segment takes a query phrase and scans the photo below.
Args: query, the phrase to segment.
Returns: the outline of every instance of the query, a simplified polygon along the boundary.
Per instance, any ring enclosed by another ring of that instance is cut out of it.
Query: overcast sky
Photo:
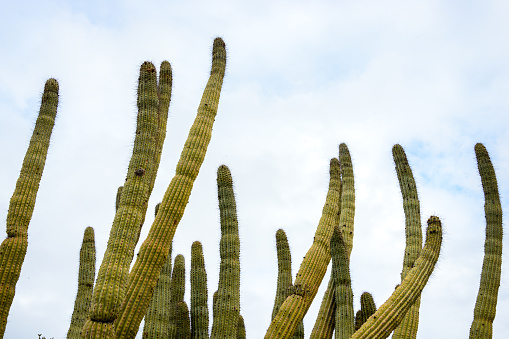
[[[487,147],[496,170],[504,211],[508,211],[509,183],[509,2],[500,0],[468,1],[364,0],[356,1],[143,1],[4,1],[0,3],[0,150],[0,212],[5,216],[37,114],[44,82],[54,76],[60,83],[58,115],[29,233],[29,246],[7,325],[6,338],[66,337],[77,289],[79,251],[85,226],[93,226],[96,234],[97,268],[102,260],[114,214],[116,188],[123,184],[134,140],[137,77],[142,61],[171,62],[173,70],[173,90],[165,146],[143,233],[143,240],[153,219],[153,211],[169,183],[208,78],[213,38],[223,37],[228,51],[227,69],[210,147],[184,216],[175,234],[173,256],[181,252],[186,258],[189,277],[191,243],[199,239],[203,244],[208,275],[209,305],[217,285],[219,269],[219,214],[217,204],[216,171],[220,164],[228,165],[234,178],[241,239],[241,308],[249,338],[262,338],[270,322],[277,277],[275,234],[279,227],[286,231],[292,252],[294,276],[312,241],[327,191],[329,159],[337,156],[340,142],[348,144],[354,167],[356,195],[355,233],[351,269],[356,310],[362,291],[371,291],[378,306],[388,298],[399,281],[405,241],[402,202],[391,153],[394,143],[403,145],[416,178],[420,198],[423,226],[430,215],[440,216],[444,229],[443,248],[437,267],[423,293],[418,338],[467,338],[470,327],[482,266],[485,227],[482,189],[474,154],[474,144],[481,141]],[[494,328],[494,339],[509,337],[509,277],[503,273]],[[309,337],[328,278],[329,272],[305,320],[305,337]],[[509,258],[504,254],[504,268]]]

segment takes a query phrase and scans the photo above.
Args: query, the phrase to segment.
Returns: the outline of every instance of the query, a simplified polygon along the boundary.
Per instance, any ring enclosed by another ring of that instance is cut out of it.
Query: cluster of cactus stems
[[[217,110],[226,64],[226,50],[223,40],[217,37],[214,41],[210,77],[172,179],[160,204],[156,206],[155,219],[131,269],[132,263],[157,173],[165,138],[172,83],[171,65],[165,60],[161,65],[158,78],[154,64],[146,62],[141,65],[138,87],[138,115],[133,151],[124,184],[118,189],[115,214],[106,251],[95,282],[95,255],[94,232],[90,226],[85,231],[81,252],[77,295],[67,338],[134,338],[144,317],[143,338],[246,338],[246,330],[240,307],[240,237],[232,177],[228,166],[222,165],[217,170],[217,179],[221,234],[219,250],[221,258],[218,287],[212,298],[212,321],[210,333],[207,279],[202,245],[198,240],[191,246],[190,309],[185,301],[185,257],[177,255],[172,266],[171,244],[207,150]],[[276,234],[278,273],[276,292],[270,324],[265,335],[266,339],[304,338],[303,319],[316,295],[331,261],[331,275],[310,338],[375,338],[416,338],[421,294],[439,258],[442,239],[442,226],[438,217],[432,215],[428,220],[425,243],[423,247],[419,200],[413,174],[403,148],[399,145],[393,146],[393,155],[403,202],[406,242],[400,283],[390,297],[377,309],[371,294],[365,292],[360,297],[361,309],[354,313],[350,258],[353,247],[355,200],[353,167],[347,145],[340,144],[338,158],[331,159],[328,191],[312,244],[302,262],[294,280],[292,279],[290,247],[285,233],[281,228]],[[28,228],[44,166],[58,103],[58,82],[49,78],[44,88],[39,115],[10,204],[7,219],[7,237],[0,246],[0,338],[4,333],[17,282],[28,246]],[[485,253],[470,338],[491,338],[501,274],[502,239],[502,212],[495,173],[486,148],[481,144],[476,144],[475,151],[485,197],[486,232]]]

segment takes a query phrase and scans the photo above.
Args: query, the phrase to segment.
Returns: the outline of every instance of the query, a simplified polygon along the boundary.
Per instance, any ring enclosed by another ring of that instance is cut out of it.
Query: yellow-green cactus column
[[[340,213],[339,225],[349,258],[350,258],[353,247],[354,226],[355,206],[355,192],[353,168],[349,151],[346,144],[342,143],[339,147],[339,159],[341,175],[341,199],[339,207],[341,212]]]
[[[404,254],[403,267],[401,275],[402,282],[408,272],[414,265],[415,261],[418,257],[422,248],[422,233],[420,207],[416,185],[412,172],[405,153],[402,147],[397,143],[393,148],[392,152],[403,201],[403,206],[405,217],[406,248]],[[420,296],[409,310],[400,325],[396,328],[392,337],[394,339],[416,339],[419,320]]]
[[[191,252],[191,269],[190,274],[191,296],[191,339],[209,339],[209,318],[208,301],[207,276],[201,241],[196,241],[192,243]]]
[[[441,223],[438,217],[432,216],[428,220],[425,245],[413,268],[408,273],[403,281],[388,299],[351,337],[351,339],[380,339],[387,338],[390,334],[401,322],[409,309],[420,295],[434,269],[439,256],[442,240],[442,228]]]
[[[52,131],[57,111],[59,85],[55,79],[48,79],[45,84],[39,113],[36,123],[23,163],[9,207],[6,226],[7,237],[0,246],[0,337],[3,337],[6,327],[8,314],[15,294],[15,288],[20,275],[22,265],[26,254],[28,243],[28,228],[34,209],[35,202],[46,159]]]
[[[310,336],[310,339],[331,339],[334,333],[335,327],[336,299],[335,301],[334,281],[331,274],[327,288],[322,299],[321,305]]]
[[[226,52],[225,45],[222,39],[216,37],[212,53],[212,70],[198,109],[198,113],[191,129],[177,165],[176,172],[165,193],[157,215],[150,229],[146,239],[141,246],[138,257],[131,271],[127,288],[126,297],[120,311],[120,316],[115,322],[116,334],[118,338],[134,338],[147,309],[160,272],[168,254],[168,251],[176,229],[182,217],[190,196],[193,185],[205,156],[206,151],[211,138],[212,128],[217,112],[226,63]]]
[[[341,189],[340,168],[338,159],[334,158],[330,161],[330,178],[329,187],[325,204],[322,211],[322,215],[316,231],[313,243],[303,260],[297,274],[291,295],[288,297],[280,308],[276,316],[271,323],[264,338],[287,339],[292,337],[298,325],[303,319],[316,295],[320,284],[325,274],[331,258],[330,249],[330,241],[334,228],[339,222],[339,202]]]
[[[178,339],[177,331],[178,305],[179,303],[184,301],[185,289],[185,259],[183,255],[179,254],[175,258],[173,271],[170,286],[170,307],[169,320],[168,339]]]
[[[484,248],[485,252],[482,269],[480,285],[474,311],[474,318],[470,330],[470,339],[488,339],[492,338],[492,325],[496,314],[496,310],[498,291],[500,285],[502,254],[502,239],[503,235],[502,218],[502,211],[495,172],[488,153],[484,145],[479,143],[475,145],[475,151],[485,199],[486,236]]]
[[[176,304],[176,329],[175,338],[182,339],[191,339],[190,321],[189,316],[189,310],[186,301],[181,301]]]
[[[231,174],[227,166],[221,165],[217,171],[217,181],[221,228],[220,255],[221,260],[220,265],[219,280],[217,292],[217,298],[213,306],[215,311],[210,338],[213,339],[218,338],[222,339],[227,338],[232,339],[236,339],[237,335],[237,329],[240,312],[240,247],[239,230],[233,186]]]
[[[115,334],[113,324],[118,317],[121,306],[124,300],[130,267],[141,229],[145,219],[149,198],[152,190],[159,165],[161,149],[165,133],[160,130],[167,127],[162,125],[167,119],[172,77],[170,64],[166,61],[161,64],[159,85],[157,79],[156,70],[153,64],[145,61],[140,68],[137,105],[138,109],[137,123],[132,155],[129,165],[125,182],[121,191],[119,204],[113,222],[105,254],[99,270],[92,301],[90,318],[84,325],[83,334],[84,338],[113,338]]]
[[[83,241],[80,253],[80,262],[78,280],[78,289],[75,301],[73,314],[72,314],[70,327],[67,334],[67,339],[77,339],[81,338],[81,331],[85,322],[89,315],[90,306],[92,297],[94,280],[95,280],[95,269],[96,255],[94,231],[92,227],[87,227],[84,233]]]

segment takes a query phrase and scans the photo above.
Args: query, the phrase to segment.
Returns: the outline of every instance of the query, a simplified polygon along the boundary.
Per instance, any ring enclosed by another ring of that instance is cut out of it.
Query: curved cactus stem
[[[373,298],[371,294],[367,292],[363,292],[360,299],[361,309],[356,313],[355,324],[355,332],[365,323],[368,318],[376,312],[376,305]]]
[[[237,334],[238,319],[240,314],[240,246],[238,222],[236,209],[236,205],[231,174],[227,166],[222,165],[218,168],[217,175],[218,196],[219,204],[221,229],[220,252],[221,261],[220,268],[217,299],[214,306],[216,314],[213,320],[212,329],[210,338],[228,338],[235,339]]]
[[[329,187],[325,204],[322,211],[322,215],[316,231],[313,243],[303,260],[294,283],[293,290],[290,296],[285,301],[274,319],[271,323],[266,333],[265,338],[287,339],[292,337],[298,325],[302,320],[307,312],[316,294],[325,274],[331,258],[330,253],[330,240],[334,227],[339,223],[339,203],[341,188],[340,171],[338,159],[334,158],[330,162],[330,178]]]
[[[85,322],[89,315],[89,312],[93,290],[93,286],[95,278],[95,269],[96,255],[94,231],[92,227],[87,227],[85,230],[82,244],[80,252],[80,262],[78,278],[78,289],[75,301],[73,314],[72,314],[70,327],[67,334],[67,339],[77,339],[81,338],[81,331]]]
[[[478,166],[478,170],[481,177],[485,200],[486,237],[484,247],[485,254],[484,257],[480,284],[474,311],[474,318],[470,330],[469,339],[488,339],[492,338],[492,326],[496,313],[496,308],[501,275],[502,249],[503,226],[502,225],[502,211],[495,172],[488,153],[484,145],[479,143],[475,145],[475,150]]]
[[[397,143],[393,148],[393,157],[403,201],[403,206],[405,217],[405,223],[406,245],[401,276],[402,282],[407,273],[414,265],[415,261],[418,257],[422,248],[422,233],[420,207],[416,185],[412,172],[405,153],[402,147]],[[394,339],[416,339],[419,320],[420,296],[409,310],[400,325],[396,328],[392,337]]]
[[[316,320],[312,331],[309,339],[331,339],[334,333],[335,327],[335,321],[336,305],[334,289],[334,281],[331,274],[327,288],[324,294]]]
[[[349,259],[345,242],[343,241],[342,234],[338,226],[335,226],[331,241],[332,269],[332,273],[334,284],[334,291],[336,302],[335,327],[336,334],[335,339],[348,339],[354,332],[354,321],[353,296],[349,267]]]
[[[183,255],[179,254],[175,258],[172,276],[170,286],[170,309],[168,323],[169,321],[168,334],[168,339],[178,339],[177,332],[177,316],[178,304],[184,301],[185,289],[185,260]]]
[[[205,268],[205,263],[203,253],[202,245],[199,241],[195,241],[192,245],[191,252],[191,271],[190,275],[191,291],[191,337],[194,339],[209,339],[209,316],[208,303],[207,276]]]
[[[121,306],[124,300],[129,273],[129,269],[133,258],[135,249],[146,214],[148,203],[159,165],[160,153],[165,133],[160,131],[167,126],[162,126],[161,121],[166,122],[169,102],[162,98],[169,98],[171,90],[171,68],[169,62],[162,62],[161,67],[160,82],[158,86],[155,66],[149,62],[144,62],[140,68],[137,105],[138,109],[137,124],[132,156],[128,168],[126,179],[120,195],[120,199],[110,232],[108,243],[98,275],[92,301],[90,320],[85,323],[83,331],[84,338],[108,337],[114,338],[114,322],[118,317]]]
[[[7,237],[0,246],[0,337],[3,337],[6,327],[8,314],[14,297],[16,285],[18,281],[28,246],[28,228],[34,209],[36,197],[45,164],[52,131],[57,111],[59,85],[55,79],[46,80],[39,113],[27,151],[25,155],[20,173],[15,189],[11,198],[7,218],[6,227]]]
[[[390,334],[400,323],[410,307],[419,297],[429,278],[432,273],[439,256],[442,240],[442,230],[441,223],[438,217],[433,216],[428,219],[428,224],[425,245],[419,257],[415,262],[415,266],[410,270],[401,284],[396,289],[386,302],[364,323],[364,325],[351,336],[351,339],[374,339],[372,338],[380,339],[387,338]]]
[[[127,285],[126,297],[122,306],[119,316],[115,322],[116,337],[124,339],[135,337],[150,300],[160,272],[165,261],[171,242],[189,199],[193,185],[205,156],[206,151],[211,138],[212,128],[217,111],[220,93],[226,65],[226,51],[224,42],[220,38],[216,38],[214,42],[211,73],[202,97],[196,118],[190,130],[188,138],[184,146],[175,174],[166,191],[160,206],[159,211],[151,227],[146,239],[141,246],[138,257],[131,271]]]

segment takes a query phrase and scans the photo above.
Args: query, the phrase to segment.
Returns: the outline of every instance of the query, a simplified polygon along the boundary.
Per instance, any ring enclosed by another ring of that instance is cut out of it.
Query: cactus
[[[85,230],[82,244],[80,252],[80,260],[78,280],[78,289],[71,321],[70,327],[67,334],[67,339],[79,339],[81,336],[81,330],[89,314],[89,310],[93,291],[93,286],[95,278],[95,270],[96,254],[94,232],[93,227],[87,227]]]
[[[51,135],[57,111],[59,85],[55,79],[48,79],[45,84],[39,114],[35,126],[22,166],[16,186],[10,201],[6,225],[7,237],[0,246],[0,338],[4,334],[9,312],[14,296],[17,283],[28,247],[28,228],[34,209],[36,197],[44,168]]]
[[[190,275],[191,291],[191,338],[196,339],[209,339],[209,314],[208,305],[207,276],[205,268],[202,245],[198,240],[192,243],[191,254],[191,271]]]
[[[172,276],[171,280],[170,293],[170,308],[169,319],[168,338],[172,339],[174,338],[178,338],[177,333],[177,307],[178,303],[184,301],[185,287],[185,260],[182,254],[178,254],[175,258]]]
[[[334,284],[334,291],[336,302],[335,329],[336,334],[335,339],[348,339],[354,332],[354,320],[353,297],[349,267],[349,258],[345,242],[343,240],[342,233],[337,225],[336,227],[330,241],[332,260],[332,273]]]
[[[231,174],[227,166],[221,165],[217,171],[218,198],[219,202],[221,230],[220,251],[221,262],[220,267],[219,280],[217,292],[217,299],[214,303],[214,308],[215,312],[213,320],[212,329],[210,338],[228,338],[235,339],[237,334],[238,319],[240,312],[240,245],[236,205]]]
[[[328,192],[325,204],[322,211],[322,216],[317,228],[312,246],[308,251],[302,262],[295,281],[292,293],[285,301],[279,310],[276,316],[271,323],[266,333],[265,338],[291,338],[297,327],[304,317],[317,293],[320,284],[325,274],[330,258],[330,240],[334,227],[339,221],[339,203],[341,187],[340,172],[339,163],[338,159],[334,158],[330,162],[330,179]]]
[[[502,252],[502,239],[503,235],[502,220],[502,211],[495,172],[488,153],[484,145],[479,143],[475,145],[475,151],[485,199],[486,236],[484,248],[485,253],[484,257],[479,290],[474,311],[474,318],[470,330],[469,339],[487,339],[492,338],[492,324],[496,314],[496,310],[498,291],[500,285]]]
[[[191,339],[190,321],[189,316],[189,310],[186,301],[181,301],[176,304],[176,327],[175,338],[182,339]]]
[[[237,339],[246,339],[246,333],[244,320],[243,316],[239,314],[237,329]]]
[[[331,339],[333,335],[335,328],[335,323],[336,303],[334,289],[334,282],[331,274],[328,285],[324,294],[315,323],[311,332],[310,339]]]
[[[356,313],[355,322],[355,331],[357,331],[366,321],[370,316],[376,312],[376,305],[373,298],[371,294],[367,292],[363,292],[360,299],[361,309]]]
[[[176,169],[176,173],[169,185],[162,200],[158,213],[145,240],[141,246],[138,257],[130,273],[126,291],[126,297],[114,326],[117,338],[134,338],[146,311],[160,272],[168,254],[168,251],[176,229],[182,217],[191,193],[192,187],[204,159],[207,148],[210,141],[213,123],[217,112],[226,63],[226,51],[224,42],[220,38],[216,38],[214,42],[211,73],[203,94],[196,118],[191,128],[186,142]]]
[[[350,337],[351,339],[370,338],[375,338],[380,339],[387,338],[390,334],[401,322],[408,310],[419,297],[431,274],[439,257],[442,239],[442,228],[441,223],[438,217],[433,216],[428,219],[428,224],[425,245],[413,268],[408,273],[403,281],[383,305]]]
[[[342,143],[339,147],[339,160],[341,172],[341,198],[339,207],[340,209],[340,217],[339,224],[343,239],[347,250],[348,258],[350,257],[353,247],[354,224],[355,208],[355,196],[354,177],[352,163],[349,151],[346,144]]]
[[[145,217],[150,196],[159,165],[160,151],[165,133],[160,132],[167,127],[159,124],[162,120],[166,122],[171,91],[171,65],[167,62],[162,62],[158,86],[155,68],[152,63],[144,62],[140,68],[140,74],[138,88],[138,113],[136,133],[133,149],[133,153],[129,165],[126,179],[120,194],[120,199],[111,230],[107,248],[99,271],[92,301],[90,320],[86,322],[83,332],[85,338],[93,338],[105,335],[110,338],[115,337],[114,321],[116,320],[126,292],[125,290],[130,267],[134,252]]]
[[[401,276],[402,282],[408,272],[413,266],[415,261],[418,257],[422,248],[422,234],[420,208],[417,191],[416,184],[404,150],[398,143],[393,148],[393,156],[403,201],[403,206],[405,217],[405,223],[406,245]],[[401,323],[394,332],[392,339],[416,339],[419,319],[420,296],[409,310]]]

